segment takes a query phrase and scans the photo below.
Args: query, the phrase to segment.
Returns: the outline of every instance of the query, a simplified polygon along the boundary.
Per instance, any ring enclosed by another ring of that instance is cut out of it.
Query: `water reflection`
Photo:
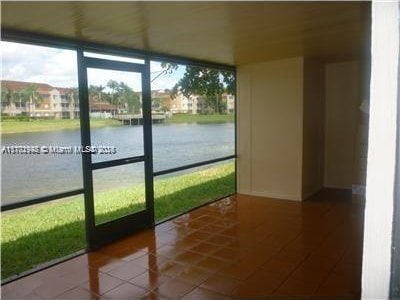
[[[43,154],[35,155],[8,155],[2,154],[2,189],[1,193],[3,204],[16,202],[55,193],[82,188],[82,173],[81,156],[73,154],[61,155],[47,155]],[[194,124],[154,124],[153,129],[153,146],[154,170],[158,171],[201,161],[232,155],[234,151],[234,123],[218,124]],[[118,126],[116,127],[98,128],[92,130],[92,140],[99,144],[112,145],[117,148],[117,155],[93,156],[94,161],[122,158],[143,154],[143,131],[141,126]],[[8,134],[2,136],[2,145],[56,145],[61,146],[80,145],[80,130],[64,130],[47,132]],[[119,187],[138,182],[143,177],[143,171],[139,171],[129,179],[121,180],[111,168],[104,182],[110,186]]]

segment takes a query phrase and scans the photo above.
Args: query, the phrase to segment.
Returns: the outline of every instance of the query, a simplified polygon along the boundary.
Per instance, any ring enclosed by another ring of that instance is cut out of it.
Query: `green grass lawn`
[[[35,132],[52,131],[61,130],[80,129],[80,123],[79,119],[69,119],[47,120],[38,119],[38,120],[23,121],[13,120],[7,120],[1,122],[1,133],[4,134],[14,133],[31,132]],[[90,122],[91,128],[95,128],[111,126],[117,126],[122,124],[119,121],[111,119],[91,119]]]
[[[84,209],[83,196],[76,196],[63,200],[59,200],[44,204],[24,208],[8,212],[2,213],[1,224],[1,275],[3,279],[29,269],[41,263],[73,253],[85,247],[84,216]],[[155,180],[154,186],[155,192],[155,214],[158,221],[185,211],[210,200],[225,196],[234,192],[235,180],[233,163],[225,163],[213,167],[192,173]],[[144,186],[137,186],[133,188],[120,188],[96,194],[95,198],[96,222],[100,222],[124,215],[132,211],[140,210],[143,206],[142,198]]]

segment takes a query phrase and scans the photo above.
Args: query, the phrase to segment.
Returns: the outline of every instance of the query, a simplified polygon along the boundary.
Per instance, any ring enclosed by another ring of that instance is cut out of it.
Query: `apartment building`
[[[178,94],[172,101],[172,105],[171,110],[172,113],[178,113],[199,114],[213,112],[213,109],[208,105],[207,100],[204,96],[196,95],[191,95],[190,97],[186,97],[182,94]],[[225,92],[222,96],[222,101],[226,104],[226,108],[223,109],[224,112],[229,113],[233,113],[235,105],[235,99],[233,95],[225,94]]]
[[[188,97],[185,96],[181,93],[179,93],[173,97],[171,97],[171,92],[168,90],[152,90],[151,94],[152,96],[152,108],[153,112],[169,112],[172,114],[198,114],[207,113],[209,108],[205,97],[198,95],[192,95]],[[235,97],[232,95],[224,93],[222,96],[222,100],[226,105],[226,109],[223,110],[227,113],[234,113],[235,105]],[[141,92],[140,94],[140,100],[141,98]]]
[[[197,109],[197,105],[198,101],[196,96],[185,97],[183,94],[178,94],[172,101],[171,111],[173,114],[182,113],[196,114],[198,110]]]
[[[79,104],[75,89],[69,88],[65,88],[55,87],[48,84],[31,82],[13,81],[3,80],[5,81],[1,81],[2,92],[1,103],[1,113],[5,115],[12,116],[25,115],[36,118],[72,119],[79,117]]]

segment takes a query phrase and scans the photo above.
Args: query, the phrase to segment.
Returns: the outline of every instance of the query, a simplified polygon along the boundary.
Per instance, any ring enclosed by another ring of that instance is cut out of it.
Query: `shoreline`
[[[8,120],[0,122],[1,126],[0,135],[4,135],[24,133],[48,132],[66,130],[80,130],[80,119],[60,119],[58,120],[34,120],[26,121]],[[181,115],[177,114],[167,120],[164,124],[168,125],[173,124],[195,123],[200,124],[213,124],[234,123],[234,114],[220,115],[187,115],[183,114]],[[110,127],[123,126],[119,121],[112,119],[91,119],[91,128],[99,128]]]

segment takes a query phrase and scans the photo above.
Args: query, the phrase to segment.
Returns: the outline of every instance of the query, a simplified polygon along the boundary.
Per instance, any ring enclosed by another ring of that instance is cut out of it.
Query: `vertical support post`
[[[89,104],[87,77],[87,70],[84,61],[83,49],[78,46],[77,53],[78,73],[79,95],[80,118],[81,138],[81,142],[83,149],[87,146],[91,145],[90,133]],[[94,219],[94,209],[93,192],[92,181],[91,158],[91,154],[82,152],[83,183],[84,191],[85,215],[85,223],[87,247],[89,250],[93,248],[95,220]]]
[[[237,92],[237,70],[235,67],[234,74],[234,82],[235,80],[234,87],[234,148],[235,160],[234,164],[235,176],[235,195],[238,191],[238,175],[237,177],[238,171],[238,150],[237,152],[238,144],[238,139],[237,130],[238,126],[237,121],[238,120],[237,115],[237,110],[238,112],[237,105],[238,101]]]
[[[146,196],[146,209],[148,210],[150,219],[149,223],[153,225],[155,224],[154,217],[154,189],[153,162],[152,137],[152,132],[151,89],[150,64],[150,59],[146,56],[145,62],[145,66],[144,71],[142,74],[142,98],[143,116],[142,120],[144,132],[144,144],[145,166],[145,174]]]

